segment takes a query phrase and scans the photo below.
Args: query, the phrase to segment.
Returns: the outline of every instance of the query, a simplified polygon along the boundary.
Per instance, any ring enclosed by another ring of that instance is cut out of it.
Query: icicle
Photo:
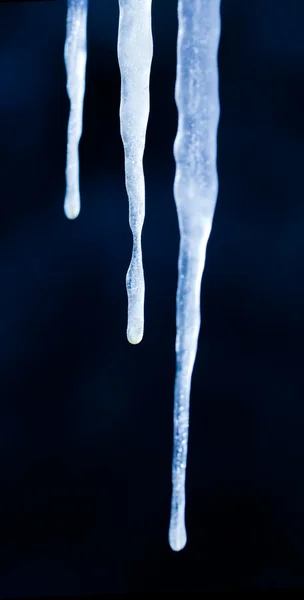
[[[68,0],[67,25],[64,55],[67,74],[67,90],[70,101],[70,111],[68,127],[67,153],[66,174],[66,192],[64,204],[64,210],[66,215],[69,219],[73,219],[77,217],[80,211],[79,172],[79,158],[78,151],[79,143],[82,132],[83,105],[85,89],[85,76],[87,52],[86,45],[86,33],[88,0]]]
[[[174,400],[174,439],[172,473],[172,496],[169,541],[172,550],[179,551],[184,547],[187,540],[185,524],[185,482],[187,455],[191,380],[196,353],[200,326],[200,291],[206,253],[217,198],[218,184],[216,164],[217,130],[219,114],[217,56],[220,32],[220,0],[178,0],[178,23],[176,101],[179,115],[177,136],[175,141],[174,152],[176,163],[176,171],[174,191],[181,237],[179,254],[177,299],[176,372]]]
[[[131,262],[127,273],[126,282],[128,298],[128,314],[127,337],[129,342],[133,344],[139,343],[143,337],[144,323],[144,296],[145,290],[141,243],[141,235],[145,213],[145,186],[143,168],[143,156],[145,144],[146,131],[150,108],[149,95],[149,84],[153,47],[151,23],[151,0],[119,0],[119,7],[118,58],[121,75],[121,97],[120,112],[121,134],[124,147],[125,159],[125,173],[126,185],[129,201],[129,221],[133,236],[133,249]]]

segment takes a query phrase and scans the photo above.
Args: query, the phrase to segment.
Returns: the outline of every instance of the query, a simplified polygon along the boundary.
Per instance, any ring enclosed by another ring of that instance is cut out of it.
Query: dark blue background
[[[118,1],[90,0],[88,22],[88,55],[83,137],[80,146],[82,211],[78,220],[70,223],[64,215],[66,132],[69,107],[63,53],[65,35],[66,1],[53,2],[6,4],[0,6],[0,283],[0,595],[81,594],[92,592],[199,591],[210,588],[295,586],[304,584],[304,414],[303,391],[304,215],[303,192],[304,137],[304,3],[294,0],[222,0],[222,35],[219,55],[221,112],[218,141],[219,197],[207,255],[202,298],[203,319],[198,354],[193,377],[187,488],[188,545],[180,555],[171,552],[167,540],[170,508],[175,325],[175,297],[177,278],[178,230],[173,194],[174,164],[172,149],[177,122],[174,94],[177,25],[176,0],[153,0],[154,57],[151,82],[151,110],[145,158],[146,210],[143,245],[146,286],[146,326],[143,343],[133,348],[125,338],[127,306],[124,277],[132,254],[118,117],[120,81],[116,52]]]

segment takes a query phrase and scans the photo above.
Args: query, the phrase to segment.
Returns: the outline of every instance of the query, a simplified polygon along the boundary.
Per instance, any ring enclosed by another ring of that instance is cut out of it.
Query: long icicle
[[[141,236],[145,213],[145,187],[143,167],[143,157],[150,106],[149,91],[149,85],[153,48],[151,20],[151,0],[119,0],[118,58],[121,76],[120,126],[125,156],[125,175],[126,185],[129,201],[129,221],[133,236],[133,248],[131,262],[127,273],[126,280],[128,299],[128,314],[127,337],[129,342],[133,344],[139,343],[143,337],[144,325],[144,300],[145,290],[141,243]]]
[[[64,204],[64,209],[66,216],[70,219],[75,219],[78,215],[80,211],[79,170],[79,143],[82,132],[83,106],[85,87],[85,80],[87,49],[86,34],[87,20],[88,0],[68,0],[67,25],[64,55],[67,74],[67,90],[70,101],[70,112],[68,126],[67,153],[66,172],[66,192]]]
[[[176,173],[174,185],[174,192],[180,231],[180,242],[178,272],[178,284],[176,304],[177,311],[176,318],[177,329],[176,340],[176,374],[174,396],[174,444],[173,449],[171,518],[169,532],[169,542],[172,549],[179,552],[186,544],[187,538],[185,523],[185,482],[187,457],[191,379],[196,356],[200,323],[200,298],[201,282],[205,263],[206,249],[212,225],[218,190],[216,159],[219,110],[217,57],[220,32],[220,0],[178,0],[178,11],[177,74],[175,96],[178,109],[178,130],[174,146],[174,154],[176,162]]]

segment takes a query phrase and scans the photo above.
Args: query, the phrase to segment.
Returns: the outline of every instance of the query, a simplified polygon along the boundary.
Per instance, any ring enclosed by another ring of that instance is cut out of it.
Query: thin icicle
[[[125,175],[126,185],[129,201],[129,221],[133,236],[133,249],[131,262],[127,273],[126,282],[128,298],[128,314],[127,337],[129,342],[133,344],[139,343],[143,337],[144,325],[144,300],[145,290],[141,243],[141,235],[145,213],[145,186],[143,168],[143,157],[150,106],[149,93],[149,83],[153,49],[151,21],[151,0],[119,0],[119,7],[118,58],[121,76],[121,97],[120,112],[121,134],[124,147],[125,159]]]
[[[64,55],[67,74],[67,90],[70,101],[70,112],[68,126],[67,153],[66,172],[66,192],[64,204],[64,210],[66,215],[69,219],[73,219],[77,217],[80,211],[79,172],[79,143],[82,132],[83,106],[85,87],[85,78],[87,51],[86,32],[87,20],[88,0],[68,0],[66,39],[64,51]]]
[[[218,189],[218,183],[216,163],[217,133],[219,113],[217,56],[220,32],[220,0],[178,0],[178,22],[176,101],[179,115],[177,136],[175,141],[174,152],[176,163],[176,171],[174,191],[181,237],[179,254],[177,299],[176,374],[174,400],[174,440],[172,474],[172,496],[169,541],[172,550],[179,551],[185,546],[187,539],[185,524],[185,481],[187,457],[191,380],[196,353],[200,326],[200,293],[202,276],[205,264],[206,248],[211,230]]]

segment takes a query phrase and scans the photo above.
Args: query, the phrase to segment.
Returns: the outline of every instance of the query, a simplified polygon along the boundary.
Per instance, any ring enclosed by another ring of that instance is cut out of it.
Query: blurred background
[[[143,233],[143,251],[146,282],[146,318],[144,342],[134,347],[126,341],[127,300],[124,279],[132,253],[119,126],[120,79],[117,57],[118,1],[89,0],[87,77],[80,159],[82,210],[76,222],[64,217],[66,136],[69,106],[63,53],[66,21],[66,0],[0,4],[0,12],[0,418],[0,596],[71,595],[92,593],[171,592],[302,586],[304,582],[304,441],[303,367],[304,237],[303,170],[304,155],[304,4],[293,0],[222,0],[222,34],[219,54],[221,115],[218,137],[219,194],[202,287],[202,323],[198,353],[193,376],[187,484],[188,546],[180,553],[171,552],[167,539],[170,513],[175,325],[175,301],[179,234],[172,188],[175,169],[172,150],[177,124],[174,90],[176,62],[177,0],[153,0],[154,55],[151,80],[151,109],[145,157],[146,191],[146,218]]]

